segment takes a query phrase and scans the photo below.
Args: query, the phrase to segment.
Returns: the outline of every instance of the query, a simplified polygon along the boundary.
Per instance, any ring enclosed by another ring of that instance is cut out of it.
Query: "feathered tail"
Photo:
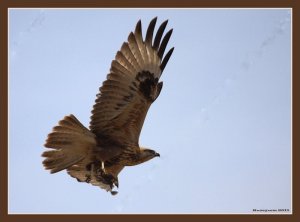
[[[73,115],[69,115],[59,122],[58,126],[54,127],[52,132],[48,135],[48,137],[44,146],[48,148],[54,149],[55,150],[45,151],[41,156],[46,158],[43,162],[44,168],[51,170],[51,173],[55,173],[67,168],[75,164],[84,159],[87,155],[96,145],[95,135],[82,125],[77,118]]]

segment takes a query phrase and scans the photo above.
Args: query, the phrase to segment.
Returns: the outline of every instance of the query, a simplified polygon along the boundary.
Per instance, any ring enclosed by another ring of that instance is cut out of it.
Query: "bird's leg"
[[[93,163],[89,163],[91,164],[87,165],[87,171],[89,168],[89,173],[91,174],[86,174],[85,177],[86,177],[85,182],[90,183],[90,181],[94,178],[91,178],[95,175],[93,175],[94,165]]]
[[[94,165],[92,162],[91,166],[91,170],[90,173],[91,177],[90,175],[91,180],[94,179],[94,173],[93,175],[94,169]]]
[[[106,174],[104,163],[104,161],[101,161],[101,167],[104,173]]]

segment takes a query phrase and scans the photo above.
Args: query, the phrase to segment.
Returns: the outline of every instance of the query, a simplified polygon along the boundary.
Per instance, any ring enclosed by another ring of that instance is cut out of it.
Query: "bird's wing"
[[[121,50],[117,52],[115,59],[112,62],[110,72],[107,76],[107,80],[103,82],[103,84],[97,97],[92,112],[90,127],[91,131],[98,136],[103,135],[119,139],[124,144],[138,144],[138,140],[145,117],[149,108],[152,103],[158,96],[162,87],[162,82],[158,81],[173,51],[174,47],[169,50],[167,54],[163,57],[167,44],[172,33],[172,29],[168,31],[164,37],[162,36],[168,21],[163,22],[158,30],[153,41],[153,33],[157,18],[154,18],[150,23],[147,31],[145,40],[143,40],[142,33],[141,20],[137,23],[135,31],[130,33],[128,38],[128,42],[123,43]]]

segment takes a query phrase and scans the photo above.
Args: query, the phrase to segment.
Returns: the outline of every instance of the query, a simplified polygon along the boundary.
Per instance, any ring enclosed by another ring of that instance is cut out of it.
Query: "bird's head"
[[[139,158],[142,164],[142,162],[145,162],[155,157],[160,157],[160,154],[153,150],[152,149],[144,148],[141,147],[140,149],[140,153]]]

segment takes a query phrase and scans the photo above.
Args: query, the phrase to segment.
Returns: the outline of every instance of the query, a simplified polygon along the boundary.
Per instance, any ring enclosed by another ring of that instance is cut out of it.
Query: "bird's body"
[[[154,41],[152,41],[156,18],[151,21],[144,41],[142,37],[141,22],[138,22],[134,33],[131,32],[128,38],[128,42],[123,43],[121,50],[117,52],[115,60],[112,61],[110,72],[100,88],[100,92],[97,96],[92,112],[90,125],[90,129],[85,128],[74,115],[70,115],[61,120],[58,125],[53,128],[53,132],[48,135],[45,146],[53,150],[43,152],[42,156],[47,158],[43,161],[44,166],[53,173],[66,169],[69,174],[81,182],[86,182],[102,188],[115,194],[114,185],[118,186],[118,173],[126,166],[132,166],[140,164],[153,158],[160,155],[153,150],[139,147],[139,136],[148,110],[151,105],[158,97],[162,88],[162,82],[159,82],[160,77],[173,51],[174,47],[163,57],[165,49],[172,32],[172,29],[165,35],[162,41],[161,40],[167,21],[160,26],[155,37]]]

